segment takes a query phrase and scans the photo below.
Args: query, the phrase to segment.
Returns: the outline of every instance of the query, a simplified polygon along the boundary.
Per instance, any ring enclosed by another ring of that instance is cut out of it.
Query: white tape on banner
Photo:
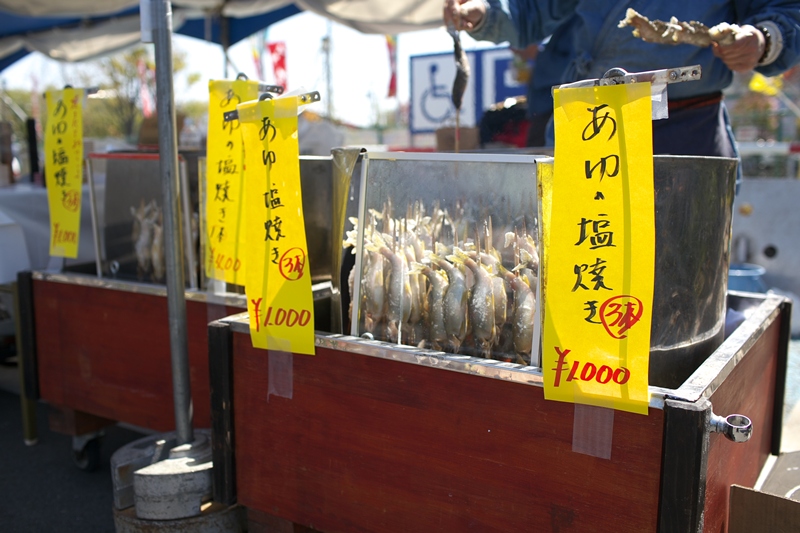
[[[574,410],[573,441],[573,452],[579,453],[605,459],[611,459],[614,418],[614,409],[591,406],[576,403]]]
[[[293,398],[293,353],[273,350],[268,350],[269,365],[268,386],[268,394],[267,401],[272,395],[289,399]]]
[[[667,83],[663,82],[658,83],[653,83],[651,87],[652,111],[652,119],[655,120],[666,119],[669,117],[668,106]]]

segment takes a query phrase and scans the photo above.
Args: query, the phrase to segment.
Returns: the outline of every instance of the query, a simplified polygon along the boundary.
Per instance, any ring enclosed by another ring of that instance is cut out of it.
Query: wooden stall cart
[[[175,430],[166,287],[150,275],[137,276],[137,259],[131,233],[135,206],[160,197],[158,174],[158,154],[94,154],[92,158],[98,175],[104,175],[104,194],[97,199],[99,256],[104,278],[73,272],[58,273],[30,272],[20,274],[19,285],[26,388],[31,399],[46,401],[51,407],[50,428],[73,436],[73,451],[78,467],[91,468],[99,456],[98,437],[102,428],[117,421],[160,433]],[[331,238],[330,232],[333,159],[302,156],[300,162],[305,218],[314,291],[316,327],[330,331]],[[210,427],[207,323],[246,309],[244,294],[228,293],[213,295],[200,290],[186,289],[188,347],[194,426]],[[182,170],[185,191],[189,191],[191,210],[197,210],[198,198],[197,154],[183,154],[194,162]]]
[[[73,436],[76,465],[91,469],[100,455],[97,438],[103,427],[118,422],[160,432],[171,431],[175,429],[166,288],[158,285],[108,280],[81,274],[55,274],[23,272],[18,277],[26,394],[33,400],[43,399],[51,407],[49,421],[52,430]],[[212,320],[238,312],[245,306],[243,296],[233,294],[210,301],[203,292],[186,291],[188,351],[195,427],[210,427],[207,343],[207,324]]]
[[[782,407],[789,336],[790,301],[772,296],[761,298],[743,294],[729,296],[732,305],[750,315],[683,385],[673,390],[651,387],[652,397],[648,416],[614,411],[610,460],[574,451],[575,414],[588,407],[543,400],[542,373],[535,368],[409,348],[341,335],[316,335],[316,357],[293,355],[291,368],[271,377],[270,359],[281,355],[251,348],[245,316],[235,316],[209,325],[216,500],[227,505],[237,501],[248,509],[250,531],[395,532],[424,531],[724,532],[727,528],[730,485],[753,486],[768,455],[779,451]],[[735,444],[712,430],[712,414],[725,416],[740,412],[752,420],[752,439]],[[276,380],[285,392],[274,395]]]

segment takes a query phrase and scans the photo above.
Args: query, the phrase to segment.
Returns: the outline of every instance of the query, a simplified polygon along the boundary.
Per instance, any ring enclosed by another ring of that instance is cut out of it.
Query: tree
[[[30,168],[26,150],[20,148],[27,139],[27,128],[26,121],[27,117],[31,116],[33,105],[31,92],[17,89],[11,89],[0,92],[0,121],[8,122],[11,126],[12,142],[12,150],[17,157],[23,174],[27,174]]]
[[[146,85],[144,91],[155,103],[155,81],[153,75],[155,68],[149,49],[143,46],[137,46],[121,53],[90,63],[90,69],[81,74],[81,86],[98,86],[103,92],[104,97],[91,99],[84,115],[84,135],[88,137],[98,137],[117,136],[133,141],[143,118],[141,109],[143,92],[142,88],[143,78]],[[186,54],[182,51],[175,51],[173,55],[173,76],[186,69]],[[192,74],[188,76],[189,85],[196,82],[200,75]]]
[[[26,129],[25,118],[31,116],[33,104],[30,91],[19,89],[9,89],[4,91],[0,103],[0,120],[4,120],[12,123],[12,130],[14,135],[17,140],[25,139],[26,135]],[[17,116],[16,110],[23,112],[24,117]]]

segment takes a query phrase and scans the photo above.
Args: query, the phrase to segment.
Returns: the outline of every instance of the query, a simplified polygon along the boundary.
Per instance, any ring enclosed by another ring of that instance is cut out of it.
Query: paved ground
[[[142,433],[118,426],[109,427],[101,442],[101,463],[98,469],[90,473],[79,470],[72,462],[71,438],[49,431],[47,423],[47,407],[43,403],[37,406],[38,444],[29,447],[23,443],[17,371],[15,367],[0,366],[0,533],[61,532],[114,533],[112,509],[113,499],[109,460],[114,451],[126,444],[141,437]],[[800,339],[790,344],[790,349],[782,448],[784,453],[800,450]]]
[[[121,446],[143,436],[136,432],[116,426],[109,429],[101,440],[101,463],[98,469],[90,473],[79,470],[72,462],[71,438],[50,432],[47,426],[47,410],[45,405],[38,405],[38,445],[26,446],[23,441],[19,397],[16,393],[0,390],[0,530],[4,533],[45,533],[58,532],[113,533],[115,529],[112,514],[113,497],[109,460],[112,453]]]

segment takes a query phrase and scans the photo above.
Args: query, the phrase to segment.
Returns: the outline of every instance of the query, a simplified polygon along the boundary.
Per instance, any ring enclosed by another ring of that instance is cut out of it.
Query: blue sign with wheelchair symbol
[[[410,57],[410,77],[411,81],[410,102],[410,129],[412,134],[421,133],[432,133],[442,127],[455,126],[455,110],[451,98],[452,84],[456,73],[454,57],[452,52]],[[471,72],[461,108],[460,123],[461,127],[472,127],[478,124],[485,108],[508,97],[525,95],[525,86],[517,83],[511,74],[512,51],[507,47],[467,51]]]

